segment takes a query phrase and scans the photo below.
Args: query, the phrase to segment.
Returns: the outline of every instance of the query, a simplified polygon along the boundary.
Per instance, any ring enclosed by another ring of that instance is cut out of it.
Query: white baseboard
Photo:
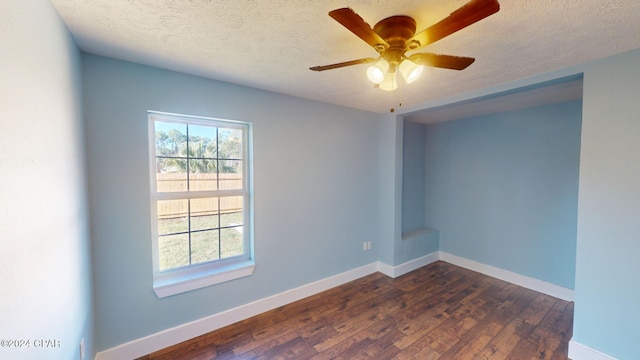
[[[593,349],[587,346],[581,344],[577,342],[572,339],[569,343],[568,355],[569,359],[576,360],[616,360],[616,358],[610,356]]]
[[[177,326],[103,351],[96,354],[95,360],[111,360],[134,359],[196,337],[248,318],[318,293],[379,271],[388,276],[395,278],[436,261],[441,260],[543,293],[569,301],[573,301],[573,291],[548,283],[453,255],[441,251],[437,251],[407,262],[397,266],[393,266],[377,261],[355,269],[323,279],[228,310],[194,321]],[[587,360],[609,360],[613,358],[583,358]],[[580,356],[575,360],[584,360]]]
[[[370,264],[333,276],[314,282],[231,309],[194,321],[177,326],[103,351],[96,354],[95,360],[113,360],[134,359],[207,333],[245,319],[332,288],[368,275],[378,271],[378,261]]]
[[[516,273],[505,270],[464,258],[444,252],[440,251],[439,259],[446,262],[496,278],[545,294],[567,301],[574,301],[574,291],[570,289]]]
[[[377,262],[378,264],[378,271],[390,277],[395,278],[427,265],[439,260],[439,252],[435,252],[431,253],[417,259],[412,260],[397,266],[391,266],[381,262]]]

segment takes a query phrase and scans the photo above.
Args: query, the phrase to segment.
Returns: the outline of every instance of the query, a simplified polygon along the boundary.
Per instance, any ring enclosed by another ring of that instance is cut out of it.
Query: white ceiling
[[[366,78],[366,64],[321,72],[309,71],[309,66],[322,65],[378,55],[374,50],[326,14],[331,10],[347,6],[352,8],[371,25],[390,15],[409,15],[416,19],[419,32],[465,4],[469,0],[406,0],[402,1],[368,0],[51,0],[82,50],[87,52],[319,101],[376,112],[385,112],[397,104],[412,106],[560,69],[626,51],[640,48],[640,0],[500,0],[501,11],[419,51],[477,58],[476,62],[464,71],[429,69],[412,85],[401,84],[397,91],[387,92],[374,88]]]

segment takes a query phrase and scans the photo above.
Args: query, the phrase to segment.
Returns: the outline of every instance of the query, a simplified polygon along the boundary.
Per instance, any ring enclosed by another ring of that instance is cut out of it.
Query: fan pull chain
[[[398,108],[400,108],[402,106],[402,102],[398,100],[398,92],[394,92],[393,95],[393,103],[396,104],[396,103],[398,104],[397,107]],[[392,107],[390,109],[390,113],[394,113],[396,109],[396,108]]]

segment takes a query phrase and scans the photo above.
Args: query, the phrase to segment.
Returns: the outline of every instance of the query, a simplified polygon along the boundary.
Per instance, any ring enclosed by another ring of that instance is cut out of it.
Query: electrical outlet
[[[373,242],[369,241],[367,243],[367,250],[370,250],[372,247],[372,243]]]
[[[363,251],[366,251],[367,249],[367,242],[363,242]]]
[[[85,360],[85,340],[86,339],[82,338],[79,345],[80,359],[81,360]]]

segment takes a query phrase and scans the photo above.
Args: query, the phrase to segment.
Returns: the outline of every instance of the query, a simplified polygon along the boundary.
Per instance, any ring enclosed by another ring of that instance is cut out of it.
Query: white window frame
[[[165,297],[252,275],[255,268],[253,238],[253,225],[252,128],[252,124],[248,122],[204,117],[200,117],[152,111],[148,111],[148,128],[150,183],[150,203],[153,269],[153,290],[159,298]],[[243,190],[219,190],[188,192],[157,192],[156,171],[155,125],[156,121],[239,129],[243,130]],[[157,213],[157,200],[185,199],[203,197],[219,197],[221,196],[243,196],[243,225],[244,255],[184,266],[179,268],[160,271]]]

